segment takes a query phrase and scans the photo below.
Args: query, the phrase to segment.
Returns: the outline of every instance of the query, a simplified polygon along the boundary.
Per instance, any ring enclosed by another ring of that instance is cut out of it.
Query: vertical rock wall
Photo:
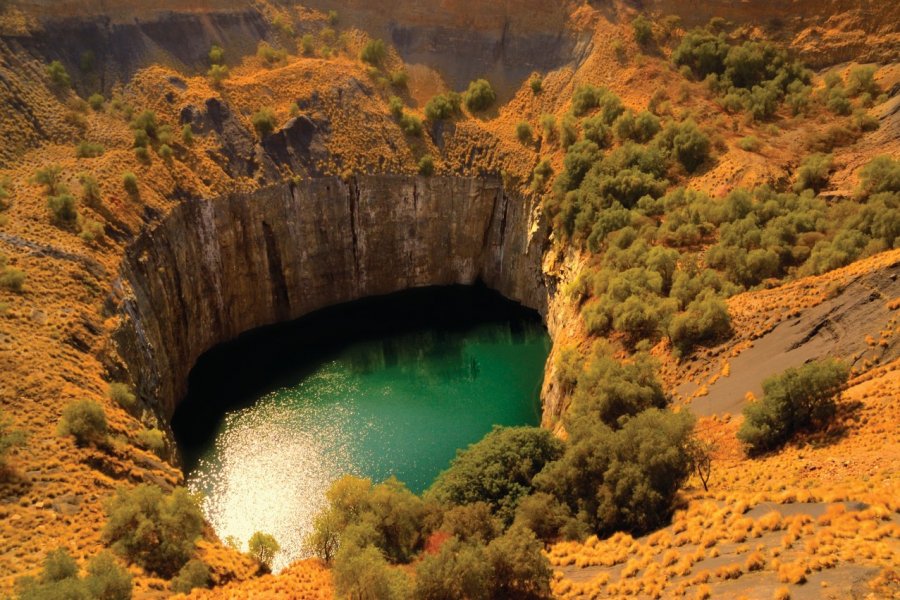
[[[347,183],[335,178],[316,179],[179,205],[156,228],[141,235],[128,249],[121,270],[123,296],[119,306],[123,318],[114,339],[141,396],[155,404],[160,413],[169,417],[186,390],[188,373],[201,353],[252,328],[296,318],[329,305],[420,286],[475,283],[479,279],[489,287],[546,315],[549,296],[540,265],[547,237],[547,225],[535,220],[532,201],[506,193],[497,178],[360,176]]]

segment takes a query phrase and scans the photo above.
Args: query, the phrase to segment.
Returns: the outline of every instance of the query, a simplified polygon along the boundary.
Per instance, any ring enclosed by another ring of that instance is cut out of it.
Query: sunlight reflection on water
[[[188,480],[189,489],[203,494],[203,509],[212,526],[223,541],[232,535],[243,551],[254,532],[261,531],[274,535],[281,547],[272,567],[276,572],[304,555],[302,541],[310,529],[313,517],[325,504],[325,493],[331,482],[342,474],[357,471],[347,458],[346,447],[348,442],[347,409],[332,404],[327,411],[317,409],[314,398],[325,391],[329,395],[352,396],[355,392],[333,363],[294,389],[279,390],[260,399],[254,406],[226,415],[226,420],[211,457],[202,459]],[[312,401],[303,399],[308,390]]]

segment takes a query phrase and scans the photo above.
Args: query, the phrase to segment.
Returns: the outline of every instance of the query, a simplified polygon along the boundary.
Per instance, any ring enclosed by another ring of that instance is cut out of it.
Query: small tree
[[[552,598],[550,587],[550,580],[552,573],[548,559],[542,552],[543,546],[531,530],[519,526],[513,526],[503,535],[492,541],[485,550],[485,556],[492,572],[492,598],[515,598],[519,600],[536,600]]]
[[[171,581],[170,588],[175,594],[189,594],[193,589],[200,588],[208,588],[211,581],[211,575],[209,566],[200,559],[191,559],[180,569],[178,573]]]
[[[704,488],[704,491],[708,491],[708,484],[711,475],[713,459],[713,453],[715,450],[715,444],[707,440],[702,440],[695,435],[688,446],[688,450],[694,471],[700,480]]]
[[[433,156],[429,155],[425,155],[419,160],[418,167],[418,171],[420,175],[428,177],[434,174],[434,169],[435,169]]]
[[[363,48],[360,54],[360,59],[366,63],[376,67],[380,66],[387,56],[387,49],[383,40],[379,39],[375,39],[368,42]]]
[[[263,138],[272,133],[276,126],[276,117],[274,112],[271,108],[263,107],[253,114],[251,120],[254,127],[258,135]]]
[[[833,156],[826,154],[817,153],[811,155],[804,159],[797,172],[797,179],[794,185],[794,191],[798,193],[810,188],[814,193],[818,194],[828,183],[829,176],[833,163]]]
[[[523,144],[530,144],[533,140],[533,130],[531,126],[528,122],[522,121],[517,124],[516,129],[516,135],[519,141]]]
[[[71,79],[63,64],[58,60],[54,60],[45,68],[45,72],[50,80],[52,86],[58,90],[67,89],[71,87]]]
[[[835,397],[849,377],[849,368],[843,362],[833,359],[824,359],[809,363],[798,368],[792,368],[763,382],[764,395],[762,400],[749,404],[743,411],[745,420],[737,434],[739,439],[746,444],[750,453],[758,453],[776,448],[788,441],[798,430],[822,428],[832,419],[836,410]]]
[[[653,38],[652,24],[647,18],[642,15],[638,15],[632,22],[632,25],[634,33],[634,38],[637,43],[641,45],[644,45],[650,42]]]
[[[496,94],[488,81],[484,79],[479,79],[471,82],[465,95],[465,103],[468,109],[474,112],[486,110],[496,101]]]
[[[280,546],[277,541],[272,535],[257,531],[253,534],[248,543],[249,554],[259,563],[267,569],[271,569],[272,563],[276,554],[281,550]]]
[[[450,92],[446,94],[439,94],[433,97],[427,102],[424,110],[426,118],[430,121],[444,120],[452,118],[460,113],[460,107],[462,102],[462,98],[457,92]]]
[[[64,410],[58,428],[60,435],[72,435],[79,445],[93,444],[97,445],[105,443],[108,432],[108,427],[105,413],[101,405],[92,400],[85,399],[70,403]]]
[[[209,61],[211,65],[220,65],[224,64],[225,56],[224,49],[217,45],[213,45],[210,50],[208,55]]]
[[[221,65],[215,64],[210,67],[207,73],[207,76],[214,87],[220,87],[223,81],[228,78],[230,71],[227,65]]]
[[[138,180],[135,174],[131,172],[125,172],[122,176],[122,180],[124,188],[129,194],[133,196],[137,195],[138,191]]]
[[[54,195],[60,192],[63,188],[61,181],[62,168],[58,165],[49,165],[39,169],[35,173],[32,179],[32,182],[46,186],[48,195]]]
[[[331,510],[326,510],[315,517],[313,524],[313,529],[304,540],[304,551],[317,556],[327,563],[331,562],[339,546],[341,527],[340,519],[337,513]]]
[[[204,524],[203,516],[194,498],[183,488],[179,487],[167,494],[154,484],[144,484],[131,489],[119,488],[107,505],[108,520],[102,536],[117,552],[148,570],[167,578],[176,574],[195,553],[196,540],[201,535]]]

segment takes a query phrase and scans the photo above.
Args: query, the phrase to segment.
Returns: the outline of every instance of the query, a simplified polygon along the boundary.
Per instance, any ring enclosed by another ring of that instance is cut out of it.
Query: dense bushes
[[[685,312],[675,316],[672,320],[669,329],[669,335],[674,347],[680,355],[686,354],[695,346],[702,343],[719,340],[727,336],[731,330],[730,317],[725,303],[713,292],[704,294],[687,305]]]
[[[617,430],[600,423],[571,427],[572,433],[563,458],[547,467],[534,481],[538,489],[548,492],[567,505],[573,514],[593,531],[606,534],[621,529],[636,532],[643,532],[664,523],[671,513],[676,493],[689,475],[691,466],[688,449],[693,429],[693,418],[686,412],[674,413],[657,409],[649,409],[625,421]]]
[[[119,488],[107,506],[108,521],[103,532],[103,538],[115,551],[147,570],[167,578],[174,576],[194,555],[196,542],[203,529],[203,516],[194,498],[183,488],[176,488],[168,495],[155,485],[144,484],[132,489]]]
[[[788,101],[797,112],[803,108],[811,90],[809,83],[811,75],[799,61],[790,58],[787,52],[767,42],[748,41],[731,46],[723,33],[716,34],[703,29],[695,29],[686,33],[672,55],[673,62],[686,69],[700,80],[706,80],[709,86],[721,95],[721,102],[729,110],[746,109],[754,118],[761,119],[772,117],[779,103],[787,97]]]
[[[635,415],[649,408],[661,408],[667,403],[664,393],[655,376],[656,365],[646,355],[639,353],[632,362],[624,365],[613,359],[603,345],[598,345],[587,367],[578,377],[572,400],[570,434],[578,436],[583,428],[591,428],[600,422],[614,429],[619,427],[621,418]]]
[[[440,474],[425,496],[444,504],[457,505],[481,501],[486,502],[497,516],[506,524],[512,522],[518,502],[531,491],[531,479],[549,462],[558,458],[562,451],[561,443],[549,432],[540,428],[519,427],[515,428],[496,428],[480,441],[459,452],[449,468]]]
[[[79,445],[93,444],[97,445],[105,443],[108,432],[107,420],[102,406],[96,402],[91,400],[72,401],[64,410],[58,427],[60,435],[72,435]]]
[[[251,537],[248,543],[248,552],[258,563],[267,569],[271,569],[274,558],[281,548],[274,536],[263,532],[257,531]]]
[[[738,432],[738,438],[747,445],[750,452],[755,453],[773,449],[785,443],[798,431],[823,427],[833,418],[836,408],[835,397],[849,377],[849,368],[842,362],[832,359],[825,359],[812,362],[797,368],[789,369],[783,373],[766,379],[763,383],[764,397],[760,400],[750,404],[744,409],[745,420]]]
[[[116,563],[115,559],[107,552],[102,552],[88,562],[86,576],[79,578],[79,570],[76,562],[63,547],[46,554],[42,571],[37,577],[23,577],[16,581],[16,592],[18,600],[129,600],[132,596],[132,579],[128,571]]]

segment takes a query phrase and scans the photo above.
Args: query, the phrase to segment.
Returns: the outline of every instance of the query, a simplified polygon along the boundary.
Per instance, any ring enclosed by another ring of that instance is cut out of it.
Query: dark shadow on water
[[[474,381],[479,375],[477,366],[464,357],[460,334],[469,331],[488,342],[507,336],[512,344],[522,344],[536,336],[546,336],[546,331],[537,313],[509,300],[481,285],[422,288],[330,307],[294,321],[253,330],[202,355],[189,376],[188,392],[175,413],[172,424],[185,472],[192,470],[203,452],[212,442],[227,412],[246,407],[267,393],[296,384],[326,362],[333,359],[350,345],[355,346],[350,361],[354,371],[361,373],[410,361],[444,365],[440,373],[423,372],[425,377],[453,377]],[[471,331],[487,323],[509,326]],[[437,356],[446,359],[442,361],[427,360]]]

